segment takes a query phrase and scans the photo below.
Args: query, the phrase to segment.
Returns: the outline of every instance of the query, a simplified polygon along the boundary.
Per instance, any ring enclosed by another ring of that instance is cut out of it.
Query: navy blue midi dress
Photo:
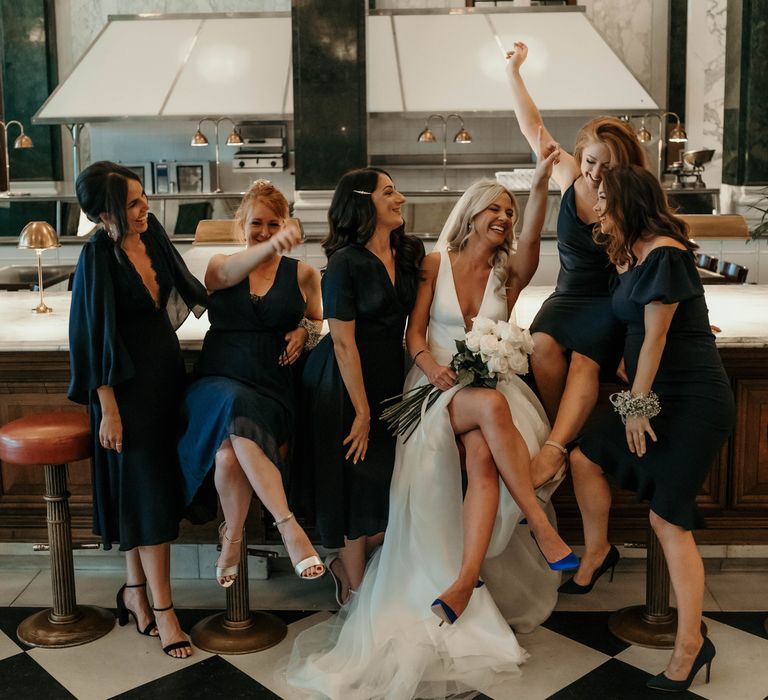
[[[651,302],[679,303],[667,333],[666,343],[652,389],[660,397],[661,413],[649,421],[659,441],[646,438],[647,453],[640,458],[628,450],[624,426],[618,413],[607,414],[591,426],[579,443],[583,453],[617,481],[620,486],[636,492],[640,499],[649,500],[651,509],[665,520],[686,529],[702,528],[703,520],[696,506],[696,495],[735,422],[734,398],[711,331],[703,288],[691,252],[669,246],[654,248],[642,263],[620,275],[612,300],[615,313],[627,327],[624,355],[625,367],[631,383],[634,379],[645,334],[644,307]]]
[[[555,291],[545,301],[531,324],[530,331],[547,333],[567,350],[577,352],[590,358],[611,372],[615,370],[620,358],[623,330],[611,307],[611,287],[616,276],[615,269],[603,248],[595,243],[592,237],[594,225],[585,223],[577,215],[574,183],[562,195],[557,225],[557,239],[560,267]]]
[[[199,317],[208,301],[204,286],[191,275],[157,219],[150,213],[148,228],[141,236],[156,275],[160,298],[156,305],[143,280],[121,248],[117,248],[104,229],[100,229],[84,244],[74,276],[69,324],[71,381],[68,393],[69,399],[89,406],[93,446],[92,470],[93,508],[93,532],[101,537],[105,550],[118,541],[120,550],[165,543],[177,538],[181,509],[181,487],[175,445],[179,432],[179,415],[186,382],[185,370],[175,329],[181,325],[191,310]],[[123,427],[123,452],[104,449],[98,440],[102,413],[96,389],[105,385],[113,388]]]
[[[215,454],[223,442],[232,435],[251,439],[285,475],[279,448],[292,437],[295,423],[295,405],[292,367],[278,364],[286,345],[285,334],[295,329],[304,314],[305,304],[298,282],[298,260],[282,256],[272,286],[263,296],[251,295],[247,277],[235,286],[217,291],[210,295],[208,309],[210,328],[205,337],[201,354],[195,368],[195,380],[187,390],[183,412],[185,428],[177,447],[183,477],[185,506],[195,501],[211,519],[215,514],[215,493],[210,477],[215,464]]]

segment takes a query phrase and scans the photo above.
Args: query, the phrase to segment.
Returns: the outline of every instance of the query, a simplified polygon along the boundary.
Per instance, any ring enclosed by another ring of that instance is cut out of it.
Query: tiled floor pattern
[[[0,698],[26,698],[97,700],[112,698],[182,700],[297,697],[274,675],[298,632],[326,617],[332,605],[331,581],[301,582],[293,577],[280,575],[266,581],[251,582],[251,607],[270,609],[288,623],[289,635],[280,645],[261,653],[223,657],[198,650],[184,662],[163,656],[157,640],[137,635],[134,626],[116,627],[100,641],[68,649],[48,650],[27,648],[17,641],[15,630],[21,619],[50,603],[50,583],[47,570],[37,571],[0,571]],[[548,698],[574,700],[660,698],[660,694],[645,688],[645,680],[663,668],[668,652],[632,646],[613,638],[606,625],[611,610],[643,601],[643,574],[635,572],[617,573],[614,583],[600,582],[591,596],[562,598],[556,611],[542,627],[518,638],[531,655],[520,677],[495,700]],[[768,699],[768,636],[763,625],[768,613],[768,571],[709,574],[705,621],[717,649],[710,683],[705,685],[703,671],[684,698],[760,700]],[[177,602],[187,604],[178,611],[184,629],[190,629],[198,620],[223,606],[224,595],[213,581],[180,580],[173,584]],[[121,582],[115,573],[78,575],[78,602],[114,607],[114,594]]]

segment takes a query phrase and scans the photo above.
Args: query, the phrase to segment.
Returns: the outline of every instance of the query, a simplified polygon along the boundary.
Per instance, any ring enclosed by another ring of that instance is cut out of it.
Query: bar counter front
[[[696,533],[701,544],[768,544],[768,285],[726,285],[705,287],[711,323],[721,328],[716,341],[734,392],[737,408],[737,426],[712,468],[698,499],[708,527]],[[32,314],[40,296],[32,291],[0,292],[0,425],[25,415],[54,410],[71,411],[85,410],[66,399],[69,370],[67,327],[70,302],[68,291],[45,294],[46,303],[54,309],[50,314]],[[0,541],[46,542],[45,506],[43,500],[43,470],[39,468],[0,463]],[[611,541],[619,543],[644,543],[647,531],[647,504],[639,503],[631,493],[616,490],[611,515]],[[69,465],[73,537],[76,542],[96,541],[91,531],[90,466],[88,460]],[[568,542],[579,543],[582,537],[581,524],[569,478],[554,497],[560,531]],[[177,332],[188,367],[193,363],[208,327],[207,315],[198,320],[191,315]],[[552,288],[531,286],[523,292],[516,309],[519,324],[526,328]],[[180,542],[215,541],[215,526],[194,527],[184,525]],[[618,387],[608,384],[602,386],[599,406],[607,408],[607,395]]]

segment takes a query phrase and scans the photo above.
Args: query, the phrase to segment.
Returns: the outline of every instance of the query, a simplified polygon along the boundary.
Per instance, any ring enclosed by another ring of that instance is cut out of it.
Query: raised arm
[[[546,213],[548,194],[548,182],[553,169],[560,157],[560,150],[558,144],[552,142],[545,145],[541,143],[537,151],[546,155],[538,159],[527,204],[525,209],[523,227],[517,243],[516,253],[510,259],[511,273],[507,291],[508,303],[511,309],[522,290],[531,280],[539,264],[541,234],[543,227]],[[540,127],[539,136],[543,135],[544,130]]]
[[[415,303],[408,320],[408,324],[406,332],[406,344],[408,351],[415,363],[433,385],[442,390],[447,390],[455,384],[457,377],[456,373],[449,367],[439,364],[432,355],[427,345],[427,332],[431,307],[434,295],[435,285],[440,263],[440,253],[432,253],[424,257],[421,270],[421,277]]]
[[[283,228],[268,240],[249,247],[236,253],[229,255],[218,254],[212,257],[208,264],[205,276],[205,285],[210,292],[231,287],[242,281],[255,267],[275,253],[286,253],[301,241],[301,234],[296,224],[289,220]]]
[[[521,131],[532,149],[541,157],[538,147],[539,143],[539,128],[542,128],[541,139],[542,143],[550,143],[555,140],[545,127],[541,116],[526,87],[521,75],[521,67],[528,56],[528,47],[522,42],[515,42],[513,50],[507,52],[507,75],[511,90],[515,114],[519,124]],[[559,162],[553,169],[552,176],[563,191],[577,178],[580,172],[579,167],[572,155],[562,150]]]

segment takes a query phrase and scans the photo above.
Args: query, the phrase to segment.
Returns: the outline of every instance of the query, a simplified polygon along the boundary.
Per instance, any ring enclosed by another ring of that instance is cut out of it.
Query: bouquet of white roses
[[[495,321],[482,317],[475,317],[471,331],[467,332],[463,340],[456,340],[457,353],[452,358],[450,366],[458,374],[457,385],[495,388],[499,380],[503,380],[514,374],[526,374],[528,370],[528,356],[533,350],[533,341],[528,330],[520,329],[516,324],[504,321]],[[405,443],[421,421],[422,404],[426,401],[426,410],[430,409],[442,391],[428,383],[414,388],[405,393],[385,400],[382,404],[391,404],[382,412],[381,417],[395,435],[403,435]]]

